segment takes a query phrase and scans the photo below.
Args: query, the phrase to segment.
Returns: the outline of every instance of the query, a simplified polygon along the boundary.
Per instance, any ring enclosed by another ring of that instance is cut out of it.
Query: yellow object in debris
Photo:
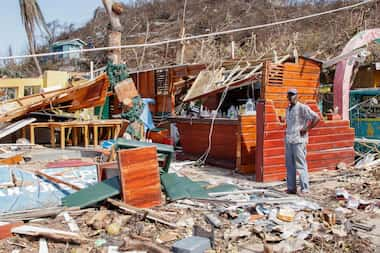
[[[277,216],[277,218],[283,221],[289,222],[293,221],[295,215],[295,211],[293,209],[287,208],[282,208],[278,211]]]

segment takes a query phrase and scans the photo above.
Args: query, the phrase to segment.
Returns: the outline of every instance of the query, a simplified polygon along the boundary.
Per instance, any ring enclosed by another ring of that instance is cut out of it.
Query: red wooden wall
[[[211,149],[208,157],[216,161],[220,161],[218,165],[235,170],[239,127],[239,120],[216,120],[215,122],[212,136]],[[180,140],[184,153],[188,154],[192,156],[199,157],[204,154],[208,147],[211,119],[196,119],[176,118],[176,125],[180,134]]]
[[[306,103],[316,112],[320,115],[321,121],[316,128],[312,129],[309,134],[309,143],[307,147],[308,152],[307,157],[309,171],[318,171],[326,169],[334,169],[339,162],[351,163],[354,158],[354,151],[353,147],[354,139],[354,131],[349,125],[349,121],[338,120],[332,121],[323,120],[317,104],[317,91],[319,84],[319,72],[316,72],[317,63],[302,58],[298,63],[286,63],[282,65],[271,65],[271,63],[266,63],[265,71],[263,77],[263,83],[262,100],[258,102],[257,109],[257,141],[256,164],[256,181],[265,181],[281,180],[286,177],[285,156],[285,126],[280,123],[278,116],[285,114],[285,110],[288,103],[286,100],[286,93],[289,88],[297,88],[300,94],[300,101]],[[281,69],[281,75],[276,75]]]

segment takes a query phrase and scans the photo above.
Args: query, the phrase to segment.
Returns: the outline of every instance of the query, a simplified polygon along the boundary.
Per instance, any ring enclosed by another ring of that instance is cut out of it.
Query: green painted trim
[[[367,122],[380,122],[380,118],[356,118],[358,119],[353,119],[352,121]]]

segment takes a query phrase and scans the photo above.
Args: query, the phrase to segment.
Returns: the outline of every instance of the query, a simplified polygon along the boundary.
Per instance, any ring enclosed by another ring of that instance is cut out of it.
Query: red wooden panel
[[[283,139],[280,139],[276,140],[264,140],[264,146],[263,144],[264,149],[270,148],[274,148],[282,146],[286,145],[285,144],[285,143]]]
[[[286,138],[285,137],[285,131],[266,131],[264,134],[265,138],[269,140],[282,139]]]
[[[304,65],[298,64],[287,63],[283,64],[284,68],[283,66],[284,71],[291,72],[306,73],[310,73],[318,75],[320,74],[320,68],[316,66]]]
[[[282,82],[284,87],[294,88],[311,87],[319,87],[319,83],[317,81],[309,80],[303,80],[287,79],[283,79]]]
[[[353,148],[344,148],[344,149],[328,151],[329,150],[314,152],[309,152],[308,156],[308,160],[315,160],[330,159],[334,158],[339,160],[341,156],[342,157],[346,157],[352,154],[353,150]]]
[[[289,103],[285,100],[286,98],[286,94],[276,93],[268,93],[265,95],[265,99],[276,101],[280,101],[285,103]],[[299,94],[298,96],[300,100],[300,101],[311,100],[316,99],[316,95],[306,94]],[[284,97],[284,99],[282,98],[280,97]]]
[[[302,80],[315,81],[319,81],[319,74],[305,73],[296,72],[292,72],[284,71],[283,74],[283,80],[289,79],[294,80]]]
[[[210,152],[209,157],[215,159],[236,161],[236,155],[238,132],[238,125],[227,125],[215,124],[213,133],[212,137],[211,148]],[[177,126],[181,137],[181,144],[183,148],[185,153],[195,156],[201,155],[207,150],[208,146],[210,126],[211,125],[201,124],[194,122],[190,124],[186,122],[177,122]],[[194,140],[194,136],[196,136],[196,140]]]
[[[309,133],[309,137],[314,136],[326,135],[334,133],[345,134],[349,134],[354,133],[354,129],[349,128],[345,127],[341,127],[337,126],[339,127],[330,127],[316,128],[312,129]]]
[[[285,144],[284,146],[280,146],[273,148],[264,149],[264,153],[263,151],[264,157],[269,157],[285,155]]]
[[[286,98],[289,87],[283,86],[267,86],[266,89],[266,93],[271,93],[280,94]],[[316,87],[301,87],[296,89],[299,94],[308,94],[313,95],[317,93],[317,90],[314,88]],[[281,98],[280,96],[279,98]]]
[[[265,122],[269,123],[270,122],[279,122],[278,117],[275,113],[271,114],[273,113],[265,113]]]
[[[346,126],[348,129],[350,126],[350,122],[347,120],[335,120],[327,121],[321,120],[319,124],[316,126],[316,130],[317,129],[321,127],[337,127]]]
[[[344,140],[342,141],[332,142],[322,143],[308,144],[307,148],[308,152],[317,151],[319,151],[333,149],[348,147],[352,147],[354,143],[354,140]]]
[[[156,147],[145,147],[141,148],[121,150],[118,153],[118,161],[120,170],[123,201],[128,204],[138,207],[143,208],[156,206],[161,204],[161,189],[158,166]]]
[[[352,140],[355,138],[355,134],[353,132],[351,133],[337,134],[323,135],[317,136],[313,136],[309,137],[309,142],[310,144],[319,143],[323,143],[340,141],[347,140]]]
[[[265,131],[285,131],[286,127],[285,125],[281,125],[280,123],[276,122],[267,122],[269,123],[265,123]]]
[[[310,169],[327,168],[335,168],[338,163],[340,162],[344,162],[348,164],[349,164],[353,161],[354,155],[353,153],[351,156],[347,157],[342,157],[338,160],[339,159],[330,159],[314,161],[308,161],[308,166]]]

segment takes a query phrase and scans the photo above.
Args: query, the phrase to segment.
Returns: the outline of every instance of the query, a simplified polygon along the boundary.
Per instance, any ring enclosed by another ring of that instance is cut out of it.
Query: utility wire
[[[265,24],[246,27],[234,29],[230,30],[198,35],[162,41],[149,43],[115,46],[94,48],[77,50],[73,50],[61,52],[55,52],[35,54],[24,55],[14,56],[4,56],[0,57],[0,60],[6,60],[26,58],[36,57],[40,57],[53,56],[74,53],[80,53],[102,51],[116,49],[124,49],[133,48],[150,47],[164,45],[171,43],[187,41],[215,36],[228,34],[245,31],[252,30],[290,23],[329,14],[338,12],[350,9],[373,2],[379,1],[377,0],[366,0],[355,4],[335,9],[303,16],[286,20],[269,23]]]

